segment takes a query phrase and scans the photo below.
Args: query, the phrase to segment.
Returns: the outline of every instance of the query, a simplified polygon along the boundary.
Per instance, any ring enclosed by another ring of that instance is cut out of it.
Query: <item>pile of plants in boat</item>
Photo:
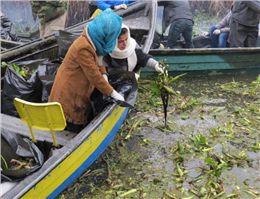
[[[25,169],[29,169],[34,166],[36,165],[35,160],[32,158],[24,158],[20,157],[17,161],[17,159],[11,159],[9,165],[10,165],[9,167],[3,156],[1,154],[1,158],[4,163],[2,166],[2,169],[5,170],[14,170]]]
[[[30,70],[30,68],[26,66],[20,66],[15,63],[7,64],[6,62],[2,62],[1,64],[1,68],[4,68],[9,67],[13,69],[23,77],[24,77],[25,80],[29,80],[31,76],[36,70],[37,69],[34,69]]]

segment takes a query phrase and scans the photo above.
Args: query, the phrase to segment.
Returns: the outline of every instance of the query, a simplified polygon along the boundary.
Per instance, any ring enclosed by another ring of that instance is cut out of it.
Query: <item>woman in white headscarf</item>
[[[152,69],[156,70],[158,72],[163,73],[163,69],[160,67],[158,62],[152,58],[152,56],[143,52],[136,42],[131,36],[130,38],[130,31],[128,27],[126,25],[122,24],[121,32],[117,40],[117,43],[115,48],[112,53],[107,54],[104,58],[104,65],[106,68],[108,73],[111,74],[115,72],[122,71],[132,71],[136,73],[136,77],[138,80],[139,75],[137,74],[140,68],[145,66]]]

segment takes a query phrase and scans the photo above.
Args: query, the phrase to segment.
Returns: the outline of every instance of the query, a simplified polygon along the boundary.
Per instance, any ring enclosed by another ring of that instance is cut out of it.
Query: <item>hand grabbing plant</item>
[[[163,103],[164,111],[165,122],[165,126],[166,128],[167,118],[167,109],[168,105],[169,95],[174,95],[175,93],[173,89],[169,86],[175,81],[178,80],[178,79],[187,74],[182,74],[176,77],[168,76],[168,70],[169,66],[168,64],[166,65],[164,64],[164,60],[161,60],[159,63],[160,67],[163,68],[163,73],[161,73],[159,74],[157,79],[156,82],[153,82],[150,84],[152,92],[156,95],[160,95]]]

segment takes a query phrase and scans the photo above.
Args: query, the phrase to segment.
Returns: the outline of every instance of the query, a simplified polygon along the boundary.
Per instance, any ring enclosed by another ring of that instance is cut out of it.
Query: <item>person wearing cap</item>
[[[58,70],[51,92],[49,99],[49,102],[57,102],[61,103],[67,123],[66,130],[78,133],[88,124],[88,117],[92,109],[90,97],[95,87],[104,95],[109,96],[110,95],[113,99],[124,101],[124,97],[114,90],[112,86],[108,83],[104,77],[107,73],[105,68],[102,62],[103,58],[101,57],[108,53],[112,52],[116,44],[116,40],[120,33],[123,19],[116,14],[111,9],[107,9],[92,21],[87,24],[87,26],[82,33],[74,42],[70,47],[61,65]]]
[[[128,27],[127,26],[123,24],[121,30],[121,32],[117,40],[117,44],[115,48],[112,53],[107,54],[104,58],[104,64],[106,68],[108,73],[111,74],[118,71],[131,71],[135,72],[136,79],[140,78],[139,77],[138,72],[139,71],[141,67],[143,67],[147,66],[147,67],[157,71],[157,72],[164,73],[163,68],[160,67],[158,62],[152,58],[152,56],[143,52],[142,50],[136,42],[130,35],[130,31]]]

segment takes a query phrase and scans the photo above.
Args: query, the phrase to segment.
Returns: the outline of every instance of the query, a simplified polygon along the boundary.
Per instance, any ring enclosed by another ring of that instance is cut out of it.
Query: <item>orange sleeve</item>
[[[100,68],[97,64],[95,59],[94,58],[96,55],[92,52],[86,47],[84,48],[80,48],[78,52],[77,60],[80,65],[82,68],[86,76],[89,80],[91,84],[97,88],[102,94],[106,96],[112,93],[113,89],[113,88],[105,79],[102,75]]]

